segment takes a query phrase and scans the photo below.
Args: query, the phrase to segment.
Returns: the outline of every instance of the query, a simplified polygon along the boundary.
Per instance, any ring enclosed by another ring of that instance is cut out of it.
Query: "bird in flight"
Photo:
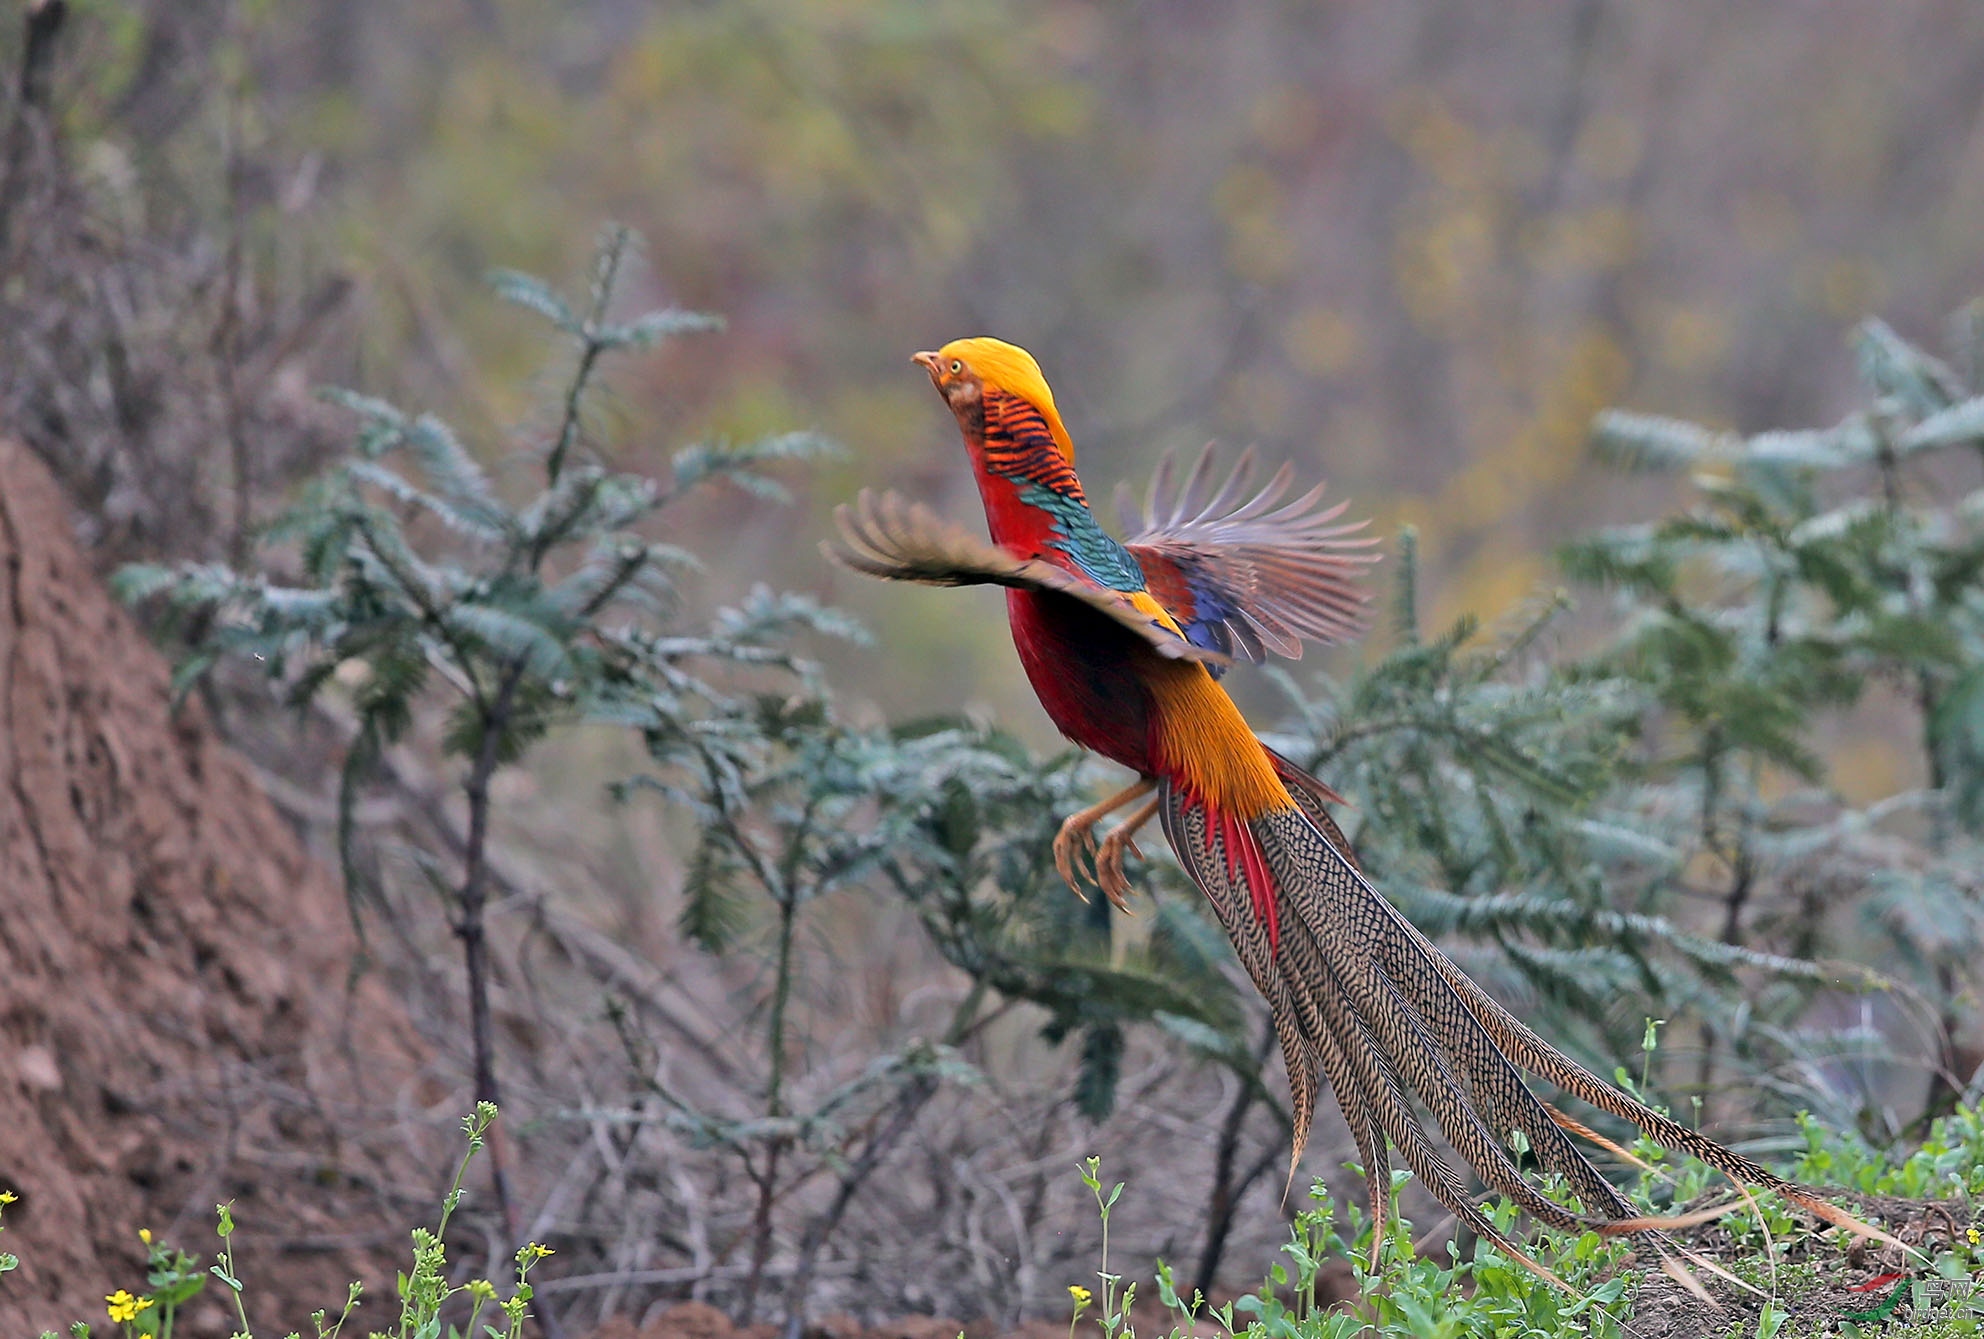
[[[1374,1218],[1385,1214],[1391,1148],[1457,1220],[1542,1275],[1557,1281],[1500,1233],[1472,1200],[1415,1109],[1414,1098],[1481,1181],[1536,1219],[1557,1227],[1655,1233],[1699,1220],[1647,1217],[1582,1154],[1571,1134],[1610,1143],[1531,1092],[1530,1074],[1745,1183],[1771,1189],[1830,1224],[1893,1240],[1801,1187],[1650,1108],[1561,1053],[1484,991],[1369,884],[1327,807],[1340,796],[1259,741],[1218,679],[1236,658],[1299,657],[1303,642],[1340,640],[1360,630],[1365,599],[1356,584],[1376,545],[1315,489],[1292,499],[1286,465],[1254,492],[1251,451],[1222,479],[1211,447],[1181,476],[1170,455],[1161,460],[1146,505],[1124,508],[1131,537],[1119,543],[1097,522],[1075,469],[1073,444],[1036,360],[1020,347],[982,336],[913,355],[957,420],[989,523],[990,544],[899,495],[864,493],[836,513],[840,537],[826,551],[844,565],[874,576],[935,585],[1003,585],[1016,649],[1044,709],[1066,738],[1135,772],[1133,785],[1066,820],[1053,845],[1058,870],[1079,893],[1078,867],[1089,858],[1097,885],[1120,907],[1128,888],[1122,858],[1136,831],[1155,815],[1182,868],[1204,894],[1272,1014],[1293,1096],[1292,1170],[1306,1143],[1321,1083],[1327,1079],[1361,1157]],[[1519,1132],[1543,1169],[1562,1175],[1583,1209],[1561,1206],[1526,1179],[1510,1151]],[[1099,843],[1093,833],[1103,818],[1136,805]]]

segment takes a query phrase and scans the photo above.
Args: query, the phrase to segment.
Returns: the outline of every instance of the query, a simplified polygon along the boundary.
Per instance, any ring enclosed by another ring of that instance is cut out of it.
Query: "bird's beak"
[[[912,354],[911,362],[922,367],[935,379],[940,375],[940,358],[938,353],[934,351],[923,351]]]

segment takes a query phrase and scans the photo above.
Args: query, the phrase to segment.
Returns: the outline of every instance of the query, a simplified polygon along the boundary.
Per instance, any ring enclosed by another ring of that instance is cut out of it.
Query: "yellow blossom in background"
[[[1980,1245],[1980,1234],[1979,1229],[1973,1226],[1967,1229],[1967,1238],[1970,1245],[1974,1247]]]
[[[152,1234],[148,1228],[140,1228],[137,1234],[141,1242],[149,1247],[152,1243]]]
[[[153,1299],[136,1297],[126,1290],[120,1289],[106,1296],[107,1312],[110,1320],[119,1323],[127,1323],[135,1319],[139,1313],[153,1306]]]
[[[1069,1326],[1069,1339],[1074,1339],[1076,1326],[1080,1318],[1088,1308],[1093,1296],[1090,1290],[1080,1285],[1069,1285],[1068,1290],[1073,1303]]]
[[[11,1204],[17,1202],[18,1196],[14,1193],[10,1191],[0,1191],[0,1206]]]

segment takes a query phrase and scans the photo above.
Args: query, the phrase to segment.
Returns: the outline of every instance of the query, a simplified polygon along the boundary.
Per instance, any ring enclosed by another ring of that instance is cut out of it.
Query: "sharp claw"
[[[1123,870],[1123,853],[1126,846],[1134,850],[1134,843],[1120,837],[1115,833],[1104,841],[1096,860],[1097,882],[1115,908],[1127,914],[1133,914],[1127,900],[1132,887]]]
[[[1130,839],[1130,834],[1155,812],[1156,801],[1149,802],[1126,827],[1118,827],[1098,843],[1094,830],[1099,819],[1150,791],[1151,783],[1147,780],[1065,819],[1052,841],[1052,852],[1057,870],[1074,893],[1084,901],[1088,900],[1081,883],[1090,878],[1108,897],[1113,906],[1128,913],[1127,896],[1131,887],[1122,870],[1123,850],[1126,844],[1141,858],[1143,854]]]
[[[1114,908],[1127,914],[1131,911],[1126,897],[1131,888],[1119,869],[1112,869],[1106,872],[1099,872],[1098,883]]]
[[[1073,893],[1086,905],[1088,898],[1081,885],[1076,854],[1078,841],[1085,842],[1093,854],[1093,838],[1087,827],[1072,829],[1065,823],[1053,840],[1052,849],[1056,869]]]
[[[1064,831],[1056,836],[1051,847],[1052,854],[1056,870],[1070,887],[1079,893],[1079,889],[1075,887],[1075,877]]]

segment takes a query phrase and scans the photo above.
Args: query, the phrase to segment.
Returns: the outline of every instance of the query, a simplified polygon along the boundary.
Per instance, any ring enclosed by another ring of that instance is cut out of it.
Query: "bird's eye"
[[[949,365],[949,370],[952,375],[961,375],[965,367],[960,360],[953,359]]]

